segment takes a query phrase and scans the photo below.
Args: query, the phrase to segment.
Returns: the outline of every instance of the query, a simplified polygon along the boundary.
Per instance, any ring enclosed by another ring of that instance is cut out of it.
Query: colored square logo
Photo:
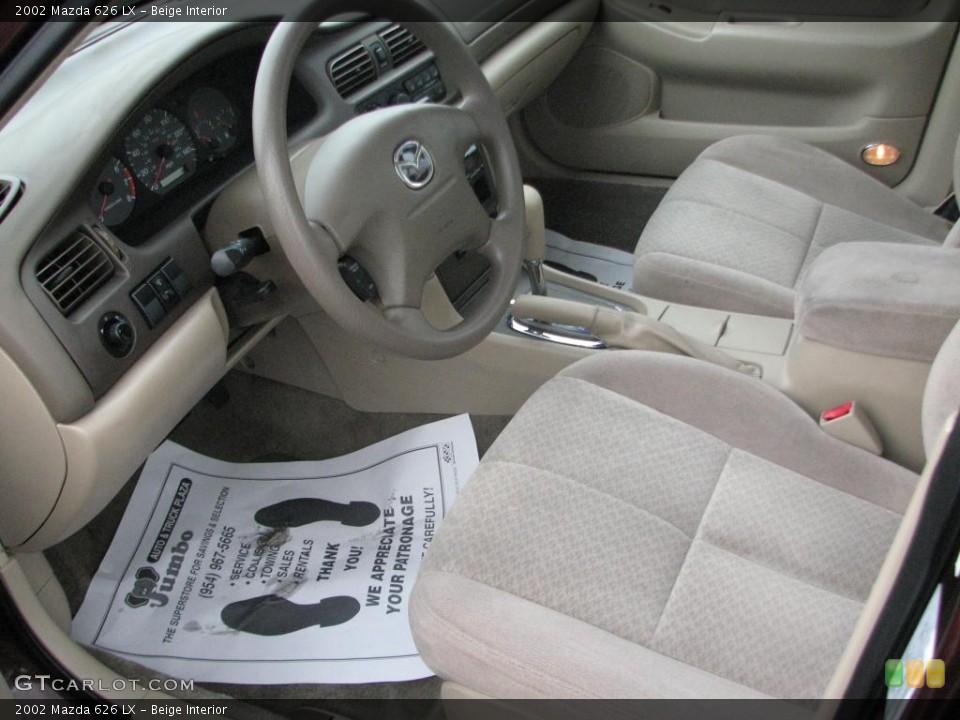
[[[904,680],[904,670],[902,661],[895,659],[886,660],[885,667],[885,682],[888,687],[893,688],[902,687]]]
[[[908,659],[905,664],[905,682],[908,687],[913,688],[918,688],[923,687],[925,674],[925,665],[922,659]]]
[[[933,659],[926,662],[926,683],[927,687],[936,689],[944,687],[945,683],[945,665],[943,661],[938,659]]]

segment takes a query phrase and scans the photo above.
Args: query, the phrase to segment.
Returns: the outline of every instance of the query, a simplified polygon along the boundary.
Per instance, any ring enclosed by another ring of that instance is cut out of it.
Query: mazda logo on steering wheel
[[[396,171],[401,180],[409,187],[416,190],[425,187],[432,179],[434,175],[434,162],[428,150],[419,142],[415,140],[407,140],[396,149],[393,160]]]

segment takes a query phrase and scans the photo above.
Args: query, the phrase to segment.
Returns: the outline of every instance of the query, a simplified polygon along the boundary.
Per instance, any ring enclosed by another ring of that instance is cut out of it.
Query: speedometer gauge
[[[164,194],[181,182],[196,170],[197,149],[185,124],[170,112],[156,107],[148,112],[124,141],[124,147],[133,172],[142,184],[158,194]]]
[[[132,214],[136,201],[137,192],[133,176],[129,168],[120,160],[112,158],[101,171],[90,193],[90,203],[97,215],[98,220],[108,226],[115,226],[125,221]]]

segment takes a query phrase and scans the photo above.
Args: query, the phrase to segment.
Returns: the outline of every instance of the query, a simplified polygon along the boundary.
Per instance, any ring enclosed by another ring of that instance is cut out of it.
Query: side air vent
[[[380,33],[379,36],[386,46],[394,67],[399,66],[425,49],[424,44],[408,30],[400,25],[393,25]]]
[[[362,45],[357,45],[331,60],[328,67],[329,76],[340,95],[345,98],[373,81],[377,77],[373,59],[368,49]]]
[[[7,176],[0,176],[0,223],[3,220],[19,199],[22,193],[23,188],[22,184],[18,179]]]
[[[46,293],[57,306],[63,315],[68,315],[114,275],[115,269],[112,261],[103,249],[85,234],[78,232],[61,243],[39,263],[36,272],[36,277]]]

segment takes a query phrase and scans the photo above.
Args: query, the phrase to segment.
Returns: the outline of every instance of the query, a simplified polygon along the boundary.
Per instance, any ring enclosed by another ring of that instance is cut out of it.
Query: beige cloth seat
[[[718,142],[706,150],[675,182],[645,228],[635,250],[634,289],[640,293],[668,301],[738,312],[793,317],[795,289],[812,261],[825,249],[842,242],[863,241],[902,243],[935,246],[944,244],[951,225],[851,165],[826,152],[794,140],[770,136],[740,136]],[[957,246],[960,233],[954,233],[946,244]]]
[[[823,434],[815,422],[786,397],[758,381],[700,361],[666,354],[610,351],[573,365],[543,386],[524,406],[490,450],[456,502],[426,556],[412,598],[410,623],[424,661],[440,676],[487,695],[504,698],[570,697],[635,698],[744,697],[815,698],[823,692],[856,622],[918,479],[909,471]],[[934,363],[924,407],[925,439],[930,443],[960,400],[960,325]]]

